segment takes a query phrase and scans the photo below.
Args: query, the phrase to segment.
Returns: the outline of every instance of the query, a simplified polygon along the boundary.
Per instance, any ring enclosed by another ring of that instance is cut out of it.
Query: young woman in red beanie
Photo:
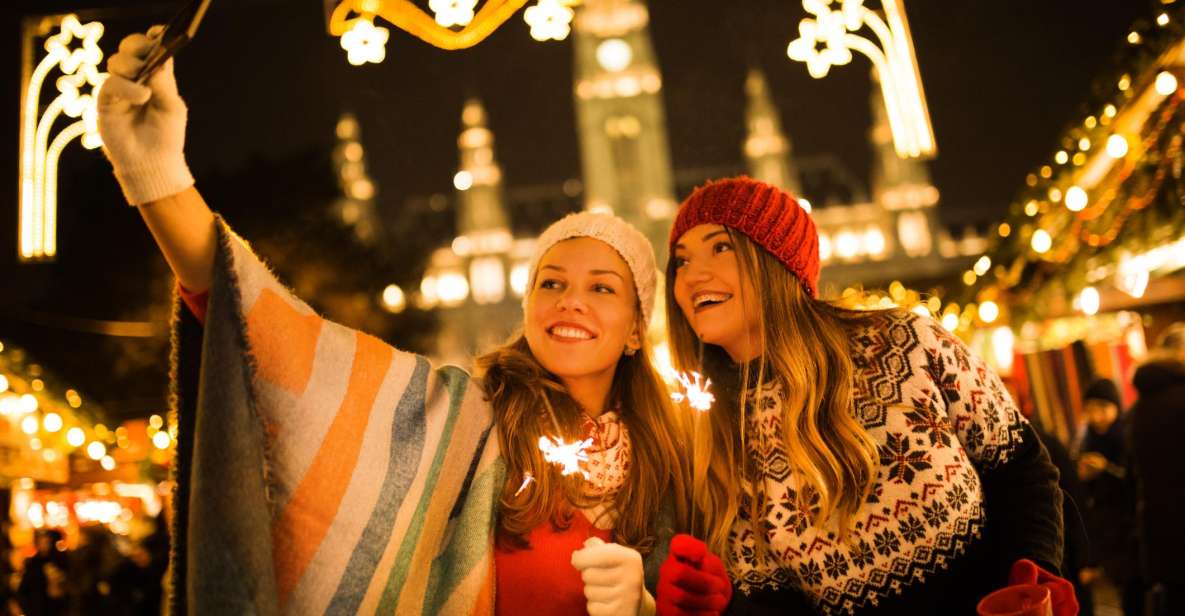
[[[133,34],[109,61],[110,76],[98,96],[99,126],[107,154],[129,203],[137,207],[184,290],[174,329],[175,389],[179,429],[169,611],[176,614],[487,614],[627,615],[653,613],[654,601],[643,585],[645,562],[652,582],[687,502],[673,407],[646,348],[645,335],[657,287],[654,251],[645,236],[618,217],[582,212],[553,223],[539,238],[530,265],[521,336],[478,360],[478,379],[451,365],[432,369],[427,359],[395,349],[372,337],[324,319],[291,293],[205,203],[184,160],[186,111],[169,62],[142,86],[133,81],[154,41]],[[583,459],[549,460],[559,439],[584,445]]]
[[[818,299],[818,238],[812,219],[791,196],[772,186],[745,177],[711,182],[691,194],[680,208],[671,235],[666,290],[670,340],[676,369],[702,371],[716,383],[716,403],[695,445],[693,479],[695,538],[677,536],[659,582],[659,613],[691,613],[696,609],[718,610],[727,602],[724,568],[734,587],[728,613],[795,613],[787,606],[802,597],[821,613],[973,614],[978,600],[1013,581],[1044,581],[1054,591],[1055,615],[1068,616],[1078,609],[1068,583],[1056,577],[1062,554],[1061,502],[1056,469],[997,377],[958,340],[930,319],[900,310],[858,312]]]

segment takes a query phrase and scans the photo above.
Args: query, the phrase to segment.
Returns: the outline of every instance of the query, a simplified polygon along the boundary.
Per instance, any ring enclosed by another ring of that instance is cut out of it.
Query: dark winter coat
[[[1185,552],[1185,495],[1182,491],[1185,487],[1185,364],[1174,362],[1158,362],[1144,365],[1136,371],[1133,382],[1139,393],[1139,399],[1131,411],[1134,469],[1142,500],[1138,519],[1142,535],[1143,559],[1148,580],[1153,583],[1185,585],[1185,568],[1182,564],[1182,556]]]

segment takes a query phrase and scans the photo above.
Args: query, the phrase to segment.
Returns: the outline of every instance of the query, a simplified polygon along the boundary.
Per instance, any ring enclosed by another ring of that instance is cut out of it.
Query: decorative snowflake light
[[[389,31],[386,27],[375,26],[371,18],[366,16],[355,19],[351,29],[342,35],[340,43],[343,49],[347,51],[347,58],[351,65],[359,66],[368,62],[375,63],[381,63],[385,58],[385,46],[389,38]]]
[[[524,19],[530,27],[530,35],[537,41],[564,40],[570,33],[570,27],[573,17],[573,10],[560,0],[539,0],[536,5],[526,8],[524,12]]]
[[[466,26],[472,21],[475,15],[476,0],[430,0],[429,7],[434,13],[436,23],[443,27]]]

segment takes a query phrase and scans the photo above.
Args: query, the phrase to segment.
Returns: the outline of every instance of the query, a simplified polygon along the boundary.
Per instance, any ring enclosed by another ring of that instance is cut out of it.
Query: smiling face
[[[675,245],[672,256],[675,275],[673,290],[675,299],[684,316],[702,342],[722,347],[735,362],[744,362],[761,355],[761,314],[759,298],[750,280],[742,274],[735,247],[726,228],[715,224],[703,224],[688,230]]]
[[[524,333],[533,354],[543,367],[558,377],[571,389],[573,380],[605,381],[606,392],[611,383],[618,360],[627,348],[637,350],[641,346],[637,292],[630,268],[614,249],[600,240],[583,237],[561,241],[550,248],[540,261],[527,303]]]

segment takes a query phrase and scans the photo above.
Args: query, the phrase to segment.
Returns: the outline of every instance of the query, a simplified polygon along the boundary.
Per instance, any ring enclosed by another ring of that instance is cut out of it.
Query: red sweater
[[[586,603],[581,575],[571,564],[571,554],[582,547],[588,537],[595,536],[607,542],[612,541],[612,532],[595,528],[582,513],[576,512],[567,531],[556,531],[548,521],[535,528],[528,537],[530,548],[510,550],[499,547],[495,550],[496,587],[495,591],[496,615],[543,614],[558,616],[587,616]]]

